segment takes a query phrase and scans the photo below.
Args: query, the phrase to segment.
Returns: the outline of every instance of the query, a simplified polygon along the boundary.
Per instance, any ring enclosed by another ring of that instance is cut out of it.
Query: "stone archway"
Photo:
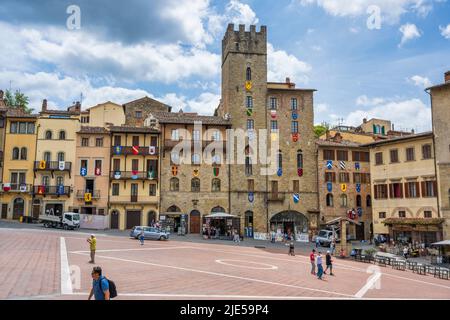
[[[309,225],[309,221],[308,217],[304,214],[297,211],[288,210],[286,211],[282,211],[273,215],[270,220],[271,230],[276,232],[278,234],[287,234],[293,236],[297,241],[301,234],[303,234],[308,238]]]

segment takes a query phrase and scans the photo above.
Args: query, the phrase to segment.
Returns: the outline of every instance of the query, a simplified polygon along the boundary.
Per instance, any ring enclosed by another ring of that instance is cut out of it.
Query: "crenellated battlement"
[[[258,54],[267,55],[267,30],[266,26],[261,26],[259,32],[256,31],[256,25],[250,25],[250,30],[246,32],[245,25],[241,24],[238,26],[238,30],[235,30],[235,24],[229,23],[226,32],[222,41],[222,64],[226,58],[229,53]]]

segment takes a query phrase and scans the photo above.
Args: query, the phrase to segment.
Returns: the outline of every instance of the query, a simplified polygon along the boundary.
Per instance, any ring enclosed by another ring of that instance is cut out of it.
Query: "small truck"
[[[43,223],[44,227],[49,228],[62,228],[66,230],[72,230],[76,229],[80,227],[80,217],[79,213],[69,212],[65,212],[61,215],[55,215],[49,214],[39,215],[39,219],[41,223]]]

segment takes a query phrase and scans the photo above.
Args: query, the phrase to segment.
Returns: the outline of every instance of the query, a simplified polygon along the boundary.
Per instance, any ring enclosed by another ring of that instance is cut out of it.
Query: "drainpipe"
[[[36,161],[37,157],[37,147],[38,139],[40,124],[37,124],[36,126],[36,130],[35,147],[35,153],[34,158]],[[33,182],[31,186],[32,199],[31,204],[31,210],[33,207],[33,205],[35,197],[33,190],[34,192],[34,179],[35,181],[34,173],[35,175],[34,168],[34,160],[33,163]],[[32,211],[30,215],[31,217],[32,215]],[[40,209],[42,209],[41,207]]]
[[[109,229],[111,229],[111,213],[112,213],[110,205],[110,201],[111,181],[111,172],[114,171],[110,169],[112,169],[112,158],[113,154],[112,153],[113,141],[113,137],[112,132],[108,129],[106,129],[110,132],[108,134],[110,139],[109,156],[110,163],[108,175],[108,179],[107,198],[107,207],[109,219]]]

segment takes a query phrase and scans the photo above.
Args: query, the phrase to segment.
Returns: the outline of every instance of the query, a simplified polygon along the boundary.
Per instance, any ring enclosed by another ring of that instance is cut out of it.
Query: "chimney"
[[[75,111],[79,112],[80,110],[81,112],[81,104],[78,100],[75,104]]]
[[[367,118],[364,118],[363,121],[364,124],[367,123]]]
[[[43,99],[42,105],[42,109],[43,113],[45,111],[47,111],[47,99]]]
[[[290,78],[288,77],[286,77],[286,83],[289,84],[290,84]]]
[[[392,131],[395,131],[395,128],[393,123],[392,126]]]
[[[449,83],[450,81],[450,71],[447,71],[445,74],[445,83]]]
[[[3,100],[4,93],[3,90],[0,90],[0,100]]]

